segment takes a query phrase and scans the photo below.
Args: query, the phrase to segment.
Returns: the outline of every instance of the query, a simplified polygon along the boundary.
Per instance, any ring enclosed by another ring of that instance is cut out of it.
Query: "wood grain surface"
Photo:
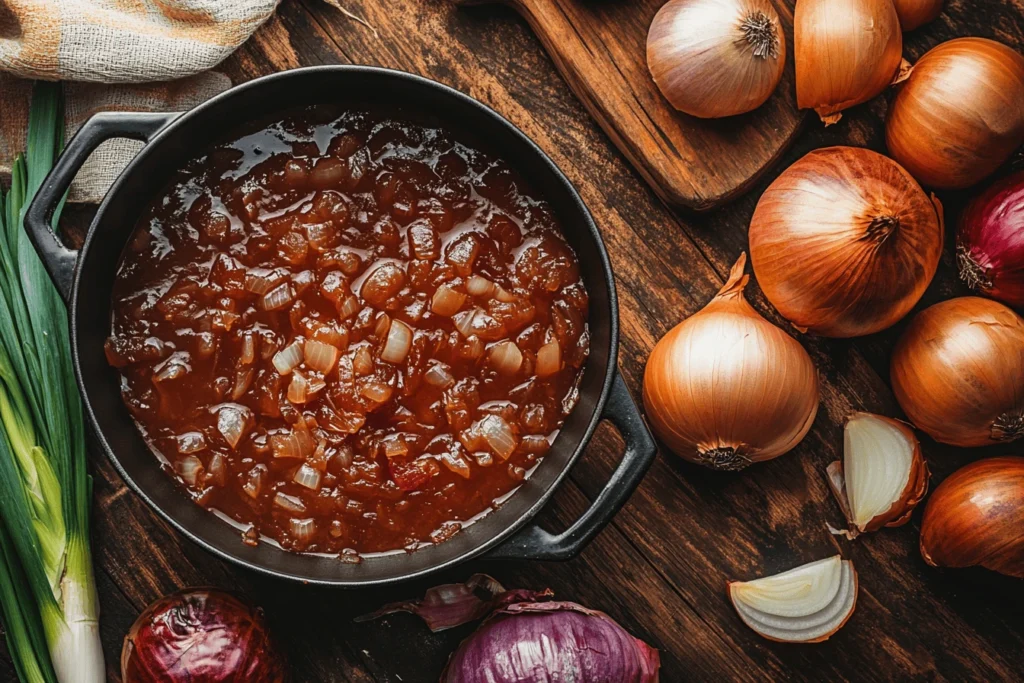
[[[455,0],[464,5],[504,3],[518,11],[533,28],[565,80],[612,141],[663,200],[672,206],[699,211],[717,208],[744,191],[781,156],[797,136],[807,113],[797,111],[792,61],[789,57],[780,86],[764,105],[750,113],[718,120],[701,119],[679,112],[668,103],[650,77],[646,60],[646,41],[649,25],[665,0]],[[773,0],[783,25],[788,56],[793,54],[793,0]]]
[[[798,335],[820,370],[823,404],[810,435],[792,453],[737,474],[712,473],[663,452],[627,506],[578,558],[562,564],[474,561],[432,579],[385,589],[346,591],[294,585],[239,570],[205,553],[164,524],[121,482],[107,460],[95,456],[95,552],[102,611],[101,629],[111,681],[117,681],[121,640],[138,613],[152,600],[183,586],[212,585],[240,590],[262,605],[291,663],[295,683],[426,683],[437,680],[448,655],[470,629],[432,634],[415,618],[404,614],[356,625],[351,618],[389,601],[420,595],[428,584],[463,580],[476,571],[488,572],[509,586],[553,589],[559,597],[606,611],[636,635],[662,650],[663,681],[1024,681],[1024,583],[979,570],[943,570],[927,567],[917,551],[920,509],[908,525],[863,536],[852,542],[830,535],[825,524],[841,525],[841,514],[828,489],[823,469],[840,455],[843,417],[857,408],[902,418],[888,385],[888,355],[905,322],[886,332],[858,340],[828,340]],[[494,6],[458,8],[446,0],[342,0],[376,29],[368,30],[318,0],[284,0],[277,15],[222,66],[236,83],[293,66],[355,62],[399,68],[441,81],[488,103],[531,136],[569,176],[594,214],[608,247],[619,287],[622,328],[621,366],[629,387],[638,395],[645,359],[659,336],[710,300],[747,241],[746,228],[759,195],[777,172],[814,147],[846,143],[884,151],[885,96],[846,112],[841,123],[826,129],[810,121],[792,150],[744,196],[720,210],[699,215],[675,213],[649,188],[569,88],[525,21],[511,9]],[[861,579],[855,615],[830,641],[814,645],[786,645],[763,640],[742,624],[727,601],[724,582],[772,573],[839,552],[853,561]],[[1024,48],[1023,0],[951,0],[939,20],[907,36],[905,54],[912,61],[938,42],[960,35],[982,35]],[[563,528],[595,496],[619,457],[621,442],[612,428],[604,425],[539,520],[550,528]],[[936,485],[958,467],[982,455],[1024,452],[1024,446],[969,451],[922,440]],[[938,274],[918,308],[966,291],[955,277],[951,234]],[[969,193],[942,193],[951,225]],[[747,289],[754,306],[772,320],[783,323],[754,285]],[[89,209],[72,208],[66,222],[75,230],[88,223]],[[628,0],[579,0],[593,8],[632,5]],[[5,652],[0,657],[0,681],[15,680]]]

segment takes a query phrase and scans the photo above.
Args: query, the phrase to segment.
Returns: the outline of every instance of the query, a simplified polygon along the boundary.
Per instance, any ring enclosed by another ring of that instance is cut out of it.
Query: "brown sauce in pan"
[[[147,439],[198,503],[239,522],[249,543],[268,536],[286,549],[347,554],[395,550],[443,540],[515,488],[543,456],[577,399],[579,378],[588,353],[587,298],[574,254],[562,237],[553,211],[506,162],[466,145],[447,130],[369,111],[333,111],[309,108],[212,149],[186,166],[141,217],[117,273],[108,361],[121,372],[123,398]]]

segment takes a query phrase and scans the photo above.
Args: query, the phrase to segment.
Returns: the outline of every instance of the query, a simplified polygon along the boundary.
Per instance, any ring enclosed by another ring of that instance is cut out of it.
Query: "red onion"
[[[465,584],[450,584],[430,589],[423,600],[391,604],[357,622],[397,611],[409,611],[422,617],[433,632],[455,627],[490,614],[478,630],[463,642],[451,657],[441,679],[441,683],[548,683],[553,680],[580,683],[658,683],[660,663],[658,651],[632,636],[607,615],[571,602],[538,602],[551,596],[551,591],[506,590],[493,578],[478,573]]]
[[[1024,172],[1018,172],[994,184],[970,203],[962,216],[957,239],[957,260],[961,278],[970,286],[981,293],[1015,307],[1024,307]]]
[[[214,589],[200,588],[177,592],[155,602],[140,615],[125,639],[121,659],[122,678],[127,683],[217,683],[233,681],[259,681],[263,683],[282,683],[285,679],[283,659],[271,643],[262,611],[225,592]]]

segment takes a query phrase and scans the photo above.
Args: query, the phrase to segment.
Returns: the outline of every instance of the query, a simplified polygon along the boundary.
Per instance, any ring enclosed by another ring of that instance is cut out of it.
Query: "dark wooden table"
[[[810,435],[792,453],[739,474],[716,474],[662,454],[621,514],[578,558],[563,564],[474,562],[428,581],[379,590],[343,591],[293,585],[239,570],[208,555],[173,531],[131,493],[104,459],[94,458],[96,502],[94,530],[103,637],[110,679],[117,682],[122,638],[142,608],[158,597],[181,587],[207,584],[242,590],[264,607],[299,682],[435,682],[448,656],[468,629],[433,635],[414,617],[399,614],[370,624],[353,624],[353,617],[388,601],[419,595],[430,584],[464,579],[477,570],[490,573],[509,586],[554,589],[558,596],[608,612],[632,632],[662,650],[663,680],[1008,680],[1024,678],[1024,583],[978,570],[937,570],[924,565],[917,548],[920,511],[908,525],[847,541],[830,535],[825,524],[841,525],[841,515],[827,488],[823,469],[840,455],[843,417],[854,408],[901,416],[888,385],[888,357],[902,324],[887,332],[851,342],[801,337],[820,370],[823,404]],[[793,151],[748,194],[717,213],[696,216],[673,213],[657,200],[574,98],[523,21],[506,8],[455,8],[446,0],[342,0],[376,28],[376,35],[317,0],[284,0],[277,15],[223,66],[236,83],[287,68],[328,63],[376,64],[415,72],[448,84],[489,104],[531,136],[571,178],[594,214],[610,252],[619,288],[622,327],[621,368],[637,396],[647,354],[661,335],[712,297],[747,240],[745,230],[759,194],[778,171],[811,149],[836,143],[883,149],[884,96],[848,112],[840,124],[826,129],[810,122]],[[761,639],[741,623],[725,597],[725,580],[768,574],[840,552],[853,560],[861,578],[857,610],[847,625],[825,644],[783,645]],[[913,61],[934,44],[957,35],[983,35],[1024,49],[1024,3],[1020,0],[952,0],[940,20],[908,36],[905,53]],[[605,425],[540,520],[554,529],[573,519],[602,485],[617,460],[622,441]],[[925,438],[924,447],[933,472],[932,485],[980,455],[1022,451],[1021,446],[980,453],[941,446]],[[966,292],[955,276],[949,244],[939,272],[920,306]],[[748,290],[755,306],[772,320],[782,322],[754,286]],[[943,194],[951,224],[957,217],[965,195]],[[15,680],[6,652],[0,659],[0,681]],[[89,211],[72,210],[71,223],[84,224]]]

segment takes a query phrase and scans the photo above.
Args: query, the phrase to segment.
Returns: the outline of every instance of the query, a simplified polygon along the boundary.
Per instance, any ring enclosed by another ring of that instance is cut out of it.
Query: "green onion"
[[[0,614],[18,675],[23,682],[100,683],[106,679],[98,628],[99,611],[90,552],[89,519],[92,483],[87,473],[83,413],[71,362],[67,311],[23,228],[25,210],[53,164],[62,143],[61,93],[59,84],[38,83],[34,89],[25,155],[14,161],[10,191],[5,195],[0,191],[0,456]]]

